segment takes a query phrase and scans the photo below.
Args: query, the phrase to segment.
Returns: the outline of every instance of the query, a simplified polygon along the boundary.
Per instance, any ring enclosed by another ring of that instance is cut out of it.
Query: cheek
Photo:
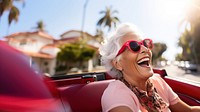
[[[133,53],[130,51],[125,51],[121,58],[121,61],[123,64],[124,65],[127,67],[129,67],[134,64],[136,64],[136,61],[137,55]]]
[[[129,61],[136,61],[137,57],[137,53],[134,53],[128,50],[126,50],[126,52],[124,54],[124,58],[125,58]]]

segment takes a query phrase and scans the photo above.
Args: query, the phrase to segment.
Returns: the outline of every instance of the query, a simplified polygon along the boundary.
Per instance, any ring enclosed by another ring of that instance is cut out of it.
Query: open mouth
[[[150,61],[149,57],[145,57],[141,59],[136,63],[139,65],[143,67],[149,67],[150,65]]]

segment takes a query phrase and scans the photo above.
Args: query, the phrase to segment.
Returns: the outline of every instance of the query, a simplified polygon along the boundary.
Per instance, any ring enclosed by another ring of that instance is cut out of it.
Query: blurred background
[[[200,43],[200,0],[58,0],[9,0],[0,0],[0,40],[4,41],[19,50],[26,55],[31,66],[38,72],[42,72],[50,76],[87,72],[106,71],[101,65],[98,50],[99,47],[108,34],[113,31],[118,24],[125,22],[130,22],[138,26],[142,30],[146,37],[150,38],[154,41],[153,58],[153,65],[155,68],[166,69],[168,74],[172,77],[177,77],[192,82],[199,83],[200,79],[200,47],[198,46]]]

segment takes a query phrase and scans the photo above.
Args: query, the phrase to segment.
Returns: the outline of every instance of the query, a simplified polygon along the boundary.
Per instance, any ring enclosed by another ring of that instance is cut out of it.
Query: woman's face
[[[122,71],[124,75],[124,77],[134,77],[134,79],[146,79],[153,75],[153,71],[151,65],[152,54],[151,50],[142,45],[141,44],[141,48],[139,52],[135,52],[137,53],[130,51],[127,47],[126,49],[121,55],[119,58],[118,63],[121,68]],[[130,33],[123,37],[122,36],[121,43],[121,47],[126,41],[131,40],[137,41],[141,42],[142,40],[141,38],[135,35]]]

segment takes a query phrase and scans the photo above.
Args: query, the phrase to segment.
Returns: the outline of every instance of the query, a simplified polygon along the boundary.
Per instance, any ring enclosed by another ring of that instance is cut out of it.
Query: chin
[[[152,77],[154,73],[152,69],[151,70],[145,71],[145,74],[143,71],[144,76],[147,78],[148,78]]]
[[[149,72],[150,76],[153,76],[154,73],[152,67],[151,70]]]
[[[150,73],[150,77],[153,76],[154,73],[152,73],[154,72]]]

